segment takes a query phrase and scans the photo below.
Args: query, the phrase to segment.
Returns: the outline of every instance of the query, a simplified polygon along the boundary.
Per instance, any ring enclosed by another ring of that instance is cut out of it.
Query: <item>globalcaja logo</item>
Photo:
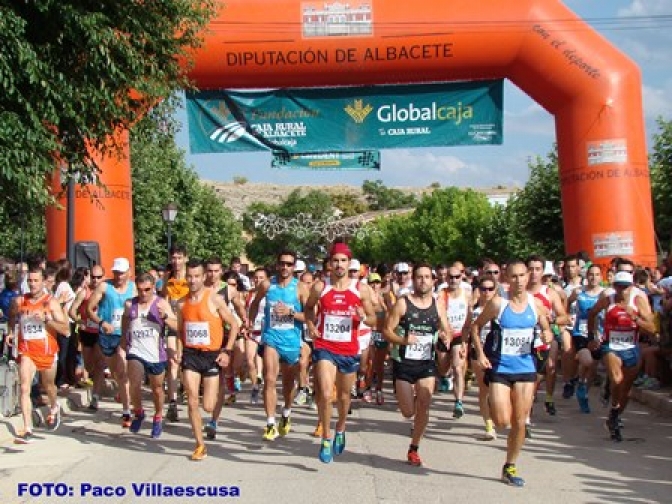
[[[368,103],[365,107],[362,99],[355,99],[353,103],[346,106],[343,110],[358,124],[362,124],[368,115],[373,111],[373,107]]]

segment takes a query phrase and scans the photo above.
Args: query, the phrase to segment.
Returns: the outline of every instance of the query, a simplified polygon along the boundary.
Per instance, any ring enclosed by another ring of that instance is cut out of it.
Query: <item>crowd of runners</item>
[[[588,390],[600,381],[599,364],[607,374],[599,395],[610,407],[605,425],[614,441],[622,441],[622,418],[632,385],[657,389],[666,349],[658,340],[669,331],[666,313],[672,312],[672,270],[640,268],[625,258],[614,259],[606,272],[580,254],[554,263],[537,255],[503,264],[484,258],[472,269],[458,261],[449,265],[405,262],[369,268],[353,258],[347,243],[335,242],[323,264],[308,266],[292,250],[279,251],[273,268],[259,267],[244,275],[239,259],[232,260],[226,270],[221,258],[190,259],[184,246],[172,246],[169,267],[138,273],[133,279],[128,259],[115,258],[108,273],[102,265],[72,270],[66,260],[52,264],[40,257],[3,268],[0,316],[5,348],[13,349],[19,365],[23,428],[14,441],[27,444],[34,440],[32,409],[47,395],[46,429],[56,430],[61,422],[57,390],[82,385],[90,387],[89,411],[97,412],[110,377],[115,381],[123,428],[139,434],[151,410],[150,436],[160,438],[164,422],[184,421],[183,402],[196,444],[190,459],[197,461],[207,457],[206,439],[216,439],[223,405],[234,404],[243,386],[252,404],[263,403],[267,421],[259,435],[268,443],[291,432],[293,406],[317,409],[314,436],[321,439],[318,458],[326,464],[345,450],[348,415],[353,398],[374,406],[383,404],[385,386],[393,391],[401,414],[413,424],[406,461],[414,467],[423,464],[419,453],[434,393],[454,394],[453,418],[464,416],[463,398],[470,382],[477,388],[484,440],[495,440],[498,433],[507,432],[507,449],[501,477],[506,483],[522,487],[525,481],[517,474],[516,461],[526,438],[533,436],[531,417],[538,386],[544,381],[544,412],[538,414],[556,415],[555,392],[557,377],[562,376],[562,397],[575,398],[582,414],[592,413]],[[151,392],[152,410],[143,405],[143,387]]]

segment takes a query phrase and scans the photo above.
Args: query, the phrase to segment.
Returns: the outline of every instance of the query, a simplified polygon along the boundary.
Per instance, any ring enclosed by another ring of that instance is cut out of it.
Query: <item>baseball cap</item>
[[[396,271],[401,273],[405,273],[410,271],[409,266],[407,263],[403,262],[396,265]]]
[[[349,271],[359,271],[361,267],[360,261],[356,259],[351,259],[349,267]]]
[[[624,271],[620,271],[615,274],[612,284],[617,285],[615,284],[625,285],[629,285],[633,284],[633,275],[629,272]]]
[[[555,276],[556,274],[555,270],[553,266],[553,262],[551,261],[545,261],[545,265],[544,270],[542,276]]]
[[[120,258],[116,258],[113,260],[113,264],[111,270],[114,271],[118,272],[123,273],[127,272],[130,268],[130,264],[128,260],[128,259],[122,257]]]
[[[297,260],[295,266],[295,271],[298,272],[302,272],[306,270],[306,265],[304,261],[302,260]]]
[[[367,280],[369,284],[371,283],[378,282],[382,282],[381,276],[377,273],[370,273]]]

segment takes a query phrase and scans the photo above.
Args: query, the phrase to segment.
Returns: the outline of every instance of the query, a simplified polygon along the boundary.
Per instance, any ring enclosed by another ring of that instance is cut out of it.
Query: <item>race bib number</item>
[[[347,342],[351,341],[352,331],[352,326],[353,322],[351,316],[327,315],[325,317],[323,338],[328,341],[335,342]]]
[[[613,350],[625,350],[633,348],[635,345],[635,333],[632,331],[623,332],[619,331],[611,331],[609,338],[609,347]]]
[[[414,335],[417,339],[416,343],[406,345],[405,355],[405,359],[412,360],[420,360],[424,361],[432,359],[433,335],[431,334],[420,334],[410,332],[409,336]]]
[[[374,343],[382,343],[385,341],[383,336],[381,332],[377,331],[372,331],[372,339]]]
[[[275,313],[275,308],[277,303],[272,303],[270,310],[270,328],[277,330],[289,330],[294,328],[294,319],[293,315],[279,315]]]
[[[121,329],[123,313],[124,313],[124,308],[120,308],[118,309],[114,309],[112,313],[112,319],[111,324],[113,327],[115,332],[119,331]]]
[[[588,333],[588,327],[587,320],[580,320],[578,324],[578,333],[583,337],[587,337]]]
[[[532,350],[532,346],[533,334],[531,330],[527,329],[513,329],[504,331],[502,338],[502,354],[515,356],[526,355],[530,354]]]
[[[40,320],[35,317],[26,317],[22,318],[21,325],[21,331],[23,339],[27,341],[36,340],[42,340],[46,339],[47,335],[45,324]]]
[[[209,326],[208,322],[185,322],[185,343],[190,346],[209,346],[211,342]]]

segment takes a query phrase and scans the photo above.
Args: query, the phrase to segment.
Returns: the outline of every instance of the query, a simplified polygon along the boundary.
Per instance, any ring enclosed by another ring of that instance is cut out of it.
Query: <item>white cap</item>
[[[349,271],[359,271],[361,267],[360,261],[356,259],[351,259],[349,266]]]
[[[548,276],[546,275],[555,276],[556,272],[554,268],[553,263],[552,261],[545,261],[545,265],[544,270],[542,276]]]
[[[250,280],[248,276],[243,274],[239,274],[239,277],[243,285],[245,291],[249,291],[251,288],[251,284]]]
[[[409,266],[407,263],[403,262],[399,263],[398,263],[396,267],[396,271],[402,273],[411,271],[410,270]]]
[[[302,272],[306,270],[306,265],[304,261],[302,260],[297,260],[295,264],[295,271],[298,272]]]
[[[616,285],[617,284],[625,285],[629,285],[633,284],[633,277],[632,273],[625,271],[620,271],[615,274],[612,284]]]
[[[130,264],[128,260],[128,259],[122,257],[120,258],[115,258],[111,269],[113,271],[123,273],[127,272],[130,268]]]

